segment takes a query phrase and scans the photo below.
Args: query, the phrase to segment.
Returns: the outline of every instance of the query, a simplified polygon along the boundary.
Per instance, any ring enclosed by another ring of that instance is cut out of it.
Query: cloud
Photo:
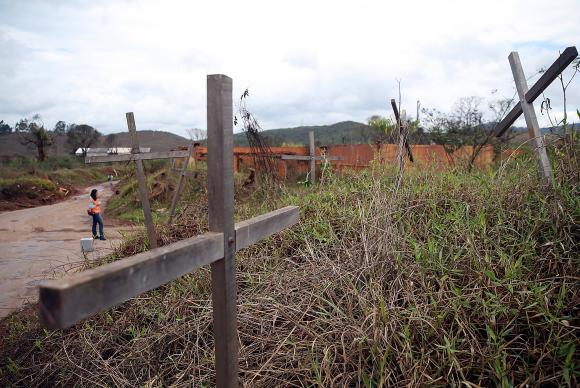
[[[399,3],[372,1],[351,2],[298,0],[293,2],[221,1],[198,3],[183,1],[50,1],[17,2],[0,0],[0,119],[10,122],[39,112],[49,126],[59,120],[92,124],[107,133],[126,129],[125,112],[134,111],[138,128],[168,130],[184,135],[187,128],[205,126],[205,86],[207,74],[226,73],[234,79],[234,100],[246,89],[250,90],[249,107],[265,128],[328,123],[346,119],[363,121],[373,114],[390,114],[389,99],[398,96],[397,80],[401,80],[404,108],[413,113],[417,99],[425,106],[448,110],[459,97],[475,95],[489,98],[492,90],[497,89],[496,95],[511,97],[515,91],[507,56],[511,50],[519,50],[526,74],[530,75],[554,61],[559,52],[580,36],[580,26],[571,16],[579,13],[580,5],[576,0],[467,2],[463,1],[410,1]],[[580,87],[569,88],[569,109],[580,106]],[[562,111],[556,84],[546,92],[552,96],[554,109]],[[547,120],[537,112],[544,126]]]

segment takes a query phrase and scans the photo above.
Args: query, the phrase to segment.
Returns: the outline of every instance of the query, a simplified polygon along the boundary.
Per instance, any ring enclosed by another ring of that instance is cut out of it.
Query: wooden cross
[[[310,130],[309,135],[309,155],[281,155],[281,160],[301,160],[310,161],[310,179],[312,183],[315,183],[315,165],[317,160],[342,160],[342,157],[334,156],[325,156],[327,155],[316,156],[315,149],[314,132]]]
[[[520,116],[523,112],[528,130],[529,137],[533,142],[541,173],[544,178],[550,180],[552,176],[551,166],[547,154],[543,137],[541,135],[533,103],[542,93],[558,76],[578,55],[577,48],[573,46],[565,49],[556,61],[549,67],[535,84],[529,90],[520,60],[518,52],[512,52],[508,57],[515,82],[517,91],[519,97],[519,101],[499,124],[496,129],[496,137],[502,136]]]
[[[146,226],[149,242],[151,248],[157,248],[157,237],[154,226],[150,207],[147,183],[142,161],[144,160],[165,159],[180,157],[187,157],[186,151],[168,151],[158,152],[140,153],[140,149],[134,116],[132,112],[128,112],[126,115],[127,124],[131,139],[132,147],[131,154],[123,154],[100,156],[88,156],[84,159],[86,164],[116,162],[123,162],[134,161],[136,166],[136,172],[140,198],[144,214],[144,218]]]
[[[404,123],[403,123],[399,114],[399,111],[395,99],[391,99],[391,105],[394,112],[395,118],[397,122],[399,129],[399,134],[402,135],[403,131],[403,127]],[[404,139],[404,144],[407,154],[408,157],[411,162],[414,162],[412,151],[408,142],[407,138]],[[417,113],[419,108],[419,107],[419,103],[417,106]],[[418,113],[417,116],[418,118]]]
[[[56,280],[45,281],[40,284],[39,303],[41,320],[48,328],[67,328],[83,319],[164,284],[203,266],[211,264],[212,295],[217,387],[233,387],[238,385],[238,341],[236,317],[237,293],[235,277],[235,252],[297,223],[299,219],[299,207],[290,206],[241,222],[234,224],[233,139],[233,116],[232,79],[224,75],[208,75],[207,80],[208,176],[209,226],[210,232],[116,261],[105,265]]]

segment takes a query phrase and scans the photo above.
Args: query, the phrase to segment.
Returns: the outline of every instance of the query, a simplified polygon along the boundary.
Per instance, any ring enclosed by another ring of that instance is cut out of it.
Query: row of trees
[[[73,123],[67,125],[64,121],[58,121],[52,130],[47,130],[39,114],[32,117],[22,119],[16,123],[13,129],[3,121],[0,121],[0,134],[18,133],[21,144],[25,145],[30,148],[36,150],[38,160],[42,161],[46,159],[47,150],[54,145],[57,136],[66,136],[66,142],[73,154],[79,147],[85,154],[87,149],[97,143],[102,134],[91,125],[83,124],[78,125]]]

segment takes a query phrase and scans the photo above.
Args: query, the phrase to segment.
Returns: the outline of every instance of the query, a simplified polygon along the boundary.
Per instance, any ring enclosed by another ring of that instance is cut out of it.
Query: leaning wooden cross
[[[401,117],[400,117],[398,108],[395,99],[391,99],[391,106],[393,110],[397,124],[397,126],[399,129],[399,134],[402,135],[403,131],[403,126],[405,124],[401,121]],[[413,164],[414,160],[413,155],[407,138],[404,139],[404,145],[409,159]]]
[[[40,284],[40,316],[45,325],[50,328],[66,328],[104,309],[109,308],[173,280],[205,265],[211,264],[212,295],[217,387],[238,386],[238,341],[236,317],[237,293],[235,274],[235,252],[297,223],[299,218],[299,208],[295,206],[286,207],[239,223],[234,224],[233,137],[232,79],[224,75],[209,75],[207,79],[208,177],[209,225],[210,232],[142,253],[58,280],[46,281]]]
[[[533,103],[543,92],[558,76],[578,55],[577,48],[573,46],[565,49],[556,61],[549,67],[535,84],[529,90],[520,60],[518,52],[512,52],[508,57],[516,85],[519,101],[499,124],[496,129],[496,137],[501,137],[519,117],[523,112],[526,123],[530,140],[533,142],[541,174],[545,179],[549,180],[553,177],[550,162],[547,155],[544,139],[541,134]]]
[[[126,117],[132,145],[131,154],[112,155],[102,156],[87,156],[85,160],[86,164],[130,161],[134,161],[136,166],[136,174],[138,183],[140,198],[144,214],[144,218],[148,236],[149,242],[151,248],[157,248],[157,237],[154,226],[150,207],[148,190],[142,160],[167,159],[181,157],[187,157],[187,151],[168,151],[158,152],[140,153],[140,149],[134,116],[132,112],[127,112]]]
[[[316,156],[315,151],[314,131],[309,131],[309,155],[281,155],[281,160],[305,160],[310,161],[310,181],[315,184],[316,172],[315,168],[317,160],[323,161],[334,160],[341,160],[343,157],[320,155],[322,156]]]
[[[189,160],[192,152],[194,148],[194,143],[191,143],[187,150],[187,155],[184,160],[181,168],[177,186],[174,192],[174,194],[170,208],[167,224],[171,223],[178,201],[182,191],[185,179],[187,175],[187,168],[189,164]],[[195,155],[194,158],[195,161]]]

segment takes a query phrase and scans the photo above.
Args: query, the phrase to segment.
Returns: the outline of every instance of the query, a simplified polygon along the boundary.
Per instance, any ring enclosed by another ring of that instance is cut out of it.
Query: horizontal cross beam
[[[85,159],[85,164],[99,163],[116,162],[143,160],[165,159],[176,158],[182,158],[187,157],[189,151],[183,150],[179,151],[170,151],[152,152],[146,153],[126,154],[99,156],[87,156]]]
[[[121,303],[133,297],[160,286],[201,267],[224,257],[224,243],[223,233],[209,232],[202,235],[180,241],[89,270],[60,279],[44,281],[40,285],[40,293],[39,302],[42,321],[48,328],[66,328],[93,314]],[[299,219],[299,207],[289,206],[239,223],[235,225],[236,241],[236,250],[243,249],[258,241],[297,223]]]
[[[565,49],[555,62],[548,68],[538,80],[525,94],[525,100],[529,103],[533,103],[537,97],[541,95],[544,90],[555,80],[578,55],[578,51],[574,45]],[[513,124],[523,112],[521,102],[518,102],[497,126],[496,131],[496,137],[501,137]]]
[[[343,157],[339,156],[319,156],[299,155],[281,155],[281,159],[284,160],[337,160],[343,160]]]
[[[198,174],[196,171],[186,171],[184,172],[180,169],[176,168],[172,168],[171,171],[176,172],[177,172],[182,175],[192,178],[197,178]]]

